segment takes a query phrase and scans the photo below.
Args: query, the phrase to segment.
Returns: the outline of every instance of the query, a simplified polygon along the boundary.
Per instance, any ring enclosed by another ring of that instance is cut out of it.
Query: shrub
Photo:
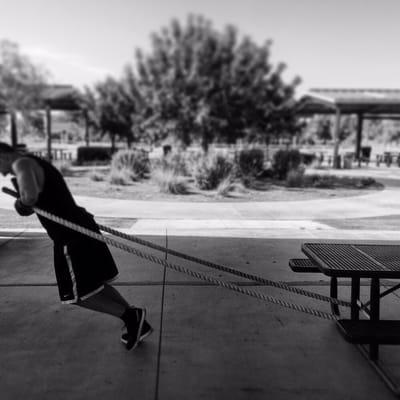
[[[105,177],[104,174],[101,173],[95,170],[91,170],[88,175],[90,180],[97,182],[104,181]]]
[[[124,186],[132,183],[132,181],[136,180],[134,175],[133,177],[132,172],[126,169],[111,169],[111,170],[108,176],[108,180],[111,184]]]
[[[202,151],[191,151],[189,152],[185,152],[186,166],[188,176],[194,176],[196,173],[199,163],[201,163],[205,156],[204,152]]]
[[[360,178],[360,185],[363,187],[367,187],[375,185],[376,183],[375,179],[370,177]]]
[[[274,172],[277,178],[282,180],[286,179],[287,175],[290,170],[294,170],[298,168],[301,162],[301,153],[297,150],[280,150],[274,154],[273,163],[272,167]]]
[[[233,173],[234,167],[233,163],[223,156],[219,154],[214,154],[202,158],[198,162],[195,168],[194,176],[196,184],[200,189],[205,190],[211,190],[217,188],[220,182],[226,178]]]
[[[253,189],[257,187],[257,182],[254,176],[248,175],[241,177],[241,182],[244,186],[244,187],[249,189]]]
[[[165,193],[178,194],[184,194],[188,193],[188,185],[185,179],[172,170],[170,169],[156,168],[152,173],[152,177],[159,187],[161,192]]]
[[[148,154],[146,151],[138,149],[130,149],[128,150],[121,150],[114,154],[112,158],[111,165],[111,171],[117,171],[126,170],[131,176],[131,178],[135,180],[143,178],[149,171],[150,164]]]
[[[244,149],[235,155],[235,161],[236,161],[239,173],[243,176],[256,176],[262,173],[264,169],[264,154],[262,150],[258,148],[252,148],[250,149]]]
[[[314,153],[301,153],[300,155],[301,163],[306,165],[310,165],[316,161],[317,157]]]
[[[110,161],[112,153],[111,147],[89,146],[90,147],[85,146],[81,146],[77,148],[77,164],[80,165],[86,163],[100,162],[104,163]]]
[[[304,168],[299,167],[298,169],[292,170],[289,171],[286,178],[286,183],[288,187],[301,187],[303,186],[305,181],[304,176]]]
[[[188,157],[190,156],[184,152],[173,151],[175,152],[170,152],[166,155],[159,159],[155,161],[154,165],[154,169],[160,168],[164,170],[171,170],[176,174],[182,176],[190,176]]]
[[[228,176],[220,182],[217,188],[217,194],[221,196],[226,196],[231,192],[235,190],[235,185],[233,181],[233,177],[232,176]]]
[[[336,177],[331,175],[322,175],[314,174],[312,175],[308,175],[306,178],[307,184],[316,188],[322,188],[326,189],[333,188],[335,185],[336,181]]]
[[[373,178],[367,177],[356,178],[356,177],[343,177],[333,175],[323,174],[313,174],[304,176],[307,186],[312,186],[316,188],[327,189],[331,189],[337,187],[342,188],[361,189],[376,185],[377,183]]]

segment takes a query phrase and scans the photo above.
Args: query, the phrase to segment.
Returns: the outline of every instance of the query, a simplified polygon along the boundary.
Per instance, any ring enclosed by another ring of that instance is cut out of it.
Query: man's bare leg
[[[126,308],[132,307],[131,306],[126,300],[119,292],[119,291],[112,286],[108,284],[105,284],[103,290],[106,295],[111,299],[112,299],[122,305]]]
[[[111,315],[120,318],[124,313],[127,307],[116,301],[108,295],[104,288],[101,291],[88,298],[84,300],[81,300],[75,305],[95,311]]]
[[[153,331],[152,327],[145,321],[146,312],[145,309],[136,308],[129,305],[129,304],[117,290],[109,285],[105,285],[103,289],[98,293],[84,300],[79,301],[77,305],[84,308],[99,312],[108,314],[119,318],[124,322],[128,332],[122,336],[121,341],[126,345],[128,350],[134,348],[146,337]]]

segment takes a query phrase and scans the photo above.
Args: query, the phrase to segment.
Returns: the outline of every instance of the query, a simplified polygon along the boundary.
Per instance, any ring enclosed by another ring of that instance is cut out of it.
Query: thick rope
[[[168,253],[171,255],[209,267],[221,271],[241,277],[259,283],[302,295],[319,300],[346,307],[351,307],[351,303],[349,302],[326,296],[288,285],[284,283],[270,280],[244,272],[222,265],[218,264],[176,251],[172,249],[168,249]],[[164,247],[137,237],[136,236],[127,234],[106,226],[98,224],[99,228],[103,231],[144,246],[163,252],[167,251]]]
[[[164,266],[177,272],[184,273],[200,280],[243,294],[297,311],[309,314],[321,318],[329,320],[336,320],[339,318],[336,315],[289,302],[263,294],[253,290],[235,285],[234,284],[219,280],[166,261],[122,243],[114,239],[108,238],[98,233],[92,231],[81,226],[61,218],[36,207],[32,209],[38,214],[52,221],[76,231],[92,238],[108,244],[156,264]]]

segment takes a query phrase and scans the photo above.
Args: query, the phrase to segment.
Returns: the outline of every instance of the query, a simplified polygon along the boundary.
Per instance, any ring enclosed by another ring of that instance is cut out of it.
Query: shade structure
[[[46,107],[48,107],[53,110],[64,111],[76,111],[81,110],[80,95],[77,89],[70,85],[47,85],[44,89],[42,95],[43,101]]]
[[[36,109],[49,108],[58,111],[77,111],[81,110],[81,95],[75,87],[71,85],[65,85],[56,84],[52,85],[45,85],[41,92],[41,103],[37,105]],[[10,111],[7,108],[6,102],[2,102],[0,99],[0,113],[6,113]]]
[[[361,156],[362,128],[364,119],[400,119],[400,89],[347,89],[325,88],[314,88],[300,98],[295,107],[297,114],[305,117],[317,114],[332,114],[336,115],[336,119],[334,133],[334,148],[333,152],[334,166],[338,166],[338,155],[340,120],[341,116],[350,114],[357,115],[358,124],[357,129],[355,154],[357,159],[360,160]]]
[[[320,89],[314,88],[300,98],[296,106],[296,110],[302,115],[325,114],[331,114],[338,110],[343,114],[363,114],[364,116],[373,115],[400,115],[400,89]]]
[[[54,84],[52,85],[45,85],[41,91],[41,98],[36,108],[38,110],[45,110],[46,114],[46,126],[47,148],[47,157],[51,160],[51,126],[52,124],[51,111],[83,111],[85,116],[86,130],[87,132],[87,123],[85,110],[82,106],[81,95],[77,89],[71,85],[66,85]],[[11,136],[11,143],[13,147],[17,147],[17,134],[15,118],[15,113],[19,110],[8,110],[6,104],[0,102],[0,113],[10,113],[12,121]]]

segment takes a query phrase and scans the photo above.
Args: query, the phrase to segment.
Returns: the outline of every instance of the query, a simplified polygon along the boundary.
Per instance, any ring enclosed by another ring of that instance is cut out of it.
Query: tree
[[[354,116],[348,115],[343,118],[340,125],[339,134],[339,141],[340,143],[344,141],[349,137],[356,132],[356,120]]]
[[[41,104],[41,96],[47,77],[47,73],[41,68],[32,63],[29,58],[21,53],[18,45],[8,40],[0,40],[0,104],[5,107],[11,118],[11,144],[15,147],[17,143],[17,122],[16,115],[18,111],[25,113],[32,109],[39,108]]]
[[[138,49],[136,53],[136,85],[146,105],[142,110],[141,123],[157,132],[154,136],[161,140],[173,131],[177,140],[186,145],[198,140],[206,150],[211,140],[235,142],[237,138],[244,137],[250,133],[254,136],[277,135],[283,132],[292,134],[297,128],[297,122],[291,107],[295,88],[300,82],[297,77],[291,84],[285,84],[281,76],[286,66],[281,63],[274,67],[270,61],[270,40],[259,46],[248,37],[239,38],[239,34],[235,26],[227,26],[221,33],[212,27],[211,22],[200,16],[189,16],[186,26],[174,19],[169,26],[152,35],[152,48],[148,55]]]
[[[25,114],[22,122],[22,126],[20,126],[20,132],[24,135],[28,135],[33,133],[38,136],[45,137],[45,122],[43,114],[41,111],[34,111],[32,112],[27,112],[23,114]]]
[[[88,121],[90,125],[97,128],[102,135],[106,134],[110,135],[113,150],[115,147],[115,141],[117,136],[126,139],[129,147],[134,139],[134,131],[132,128],[132,116],[135,112],[135,103],[132,98],[131,93],[127,89],[125,81],[119,81],[113,78],[109,77],[103,81],[96,84],[93,91],[87,87],[83,98],[83,102],[82,106],[86,109]]]

